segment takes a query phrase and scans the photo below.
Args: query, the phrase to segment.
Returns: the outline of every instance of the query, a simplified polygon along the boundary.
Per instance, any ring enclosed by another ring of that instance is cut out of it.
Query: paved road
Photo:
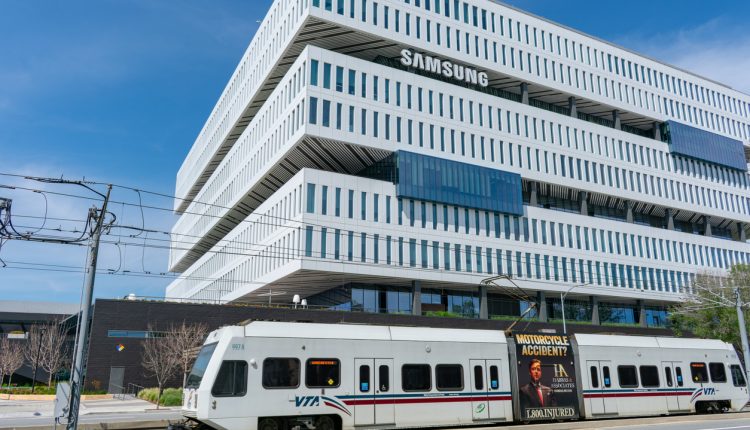
[[[750,430],[750,412],[714,415],[692,415],[646,418],[618,419],[523,425],[503,425],[491,427],[472,427],[471,430],[647,430]],[[138,410],[142,405],[134,401],[114,403],[107,402],[91,403],[86,414],[80,416],[80,429],[124,429],[165,428],[168,421],[175,421],[181,418],[178,410]],[[40,405],[0,403],[0,411],[5,410],[6,414],[0,413],[0,429],[13,429],[34,430],[49,429],[53,428],[53,420]],[[113,409],[118,406],[123,409],[129,408],[133,410],[118,412]],[[34,415],[34,407],[42,410],[43,415]],[[13,409],[17,414],[8,414]]]
[[[698,430],[750,430],[750,412],[712,415],[691,415],[645,418],[616,419],[604,420],[570,422],[543,424],[515,425],[504,427],[496,427],[476,428],[471,430],[585,430]]]

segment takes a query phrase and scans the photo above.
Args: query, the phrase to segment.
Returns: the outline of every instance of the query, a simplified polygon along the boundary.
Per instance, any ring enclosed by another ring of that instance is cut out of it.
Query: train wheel
[[[315,426],[317,430],[336,430],[335,421],[329,416],[321,416],[317,418]]]
[[[261,419],[258,426],[258,430],[281,430],[281,427],[278,420],[271,418],[265,418]]]

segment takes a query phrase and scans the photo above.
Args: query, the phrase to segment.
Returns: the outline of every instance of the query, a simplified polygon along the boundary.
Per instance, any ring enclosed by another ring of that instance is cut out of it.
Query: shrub
[[[166,388],[163,392],[160,401],[160,406],[178,406],[182,404],[182,388]],[[158,388],[145,388],[138,393],[137,397],[144,400],[154,403],[156,403],[158,395]]]

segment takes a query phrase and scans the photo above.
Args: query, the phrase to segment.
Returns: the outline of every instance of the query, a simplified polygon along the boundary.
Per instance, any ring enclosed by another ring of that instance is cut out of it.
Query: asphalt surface
[[[712,415],[686,415],[644,418],[632,418],[566,422],[542,424],[514,425],[503,427],[486,427],[476,428],[472,430],[497,430],[501,429],[516,430],[639,430],[737,430],[750,430],[750,412],[743,412],[739,413],[732,413]]]
[[[474,430],[637,430],[750,430],[750,412],[710,415],[687,415],[645,418],[634,418],[521,425],[510,424],[487,427],[470,427]],[[155,409],[152,404],[136,399],[123,401],[119,400],[104,400],[84,402],[79,420],[79,430],[107,429],[112,430],[157,429],[165,429],[169,422],[179,421],[181,417],[179,409]],[[54,425],[52,402],[16,402],[0,401],[0,429],[15,429],[32,430],[53,429]],[[65,428],[61,424],[57,428]]]

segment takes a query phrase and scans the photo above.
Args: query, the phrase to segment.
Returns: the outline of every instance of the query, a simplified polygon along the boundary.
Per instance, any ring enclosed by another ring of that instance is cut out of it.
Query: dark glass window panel
[[[213,385],[212,390],[212,395],[217,397],[244,396],[247,389],[247,363],[244,361],[223,361]]]
[[[431,387],[430,366],[425,364],[408,364],[402,366],[402,389],[405,391],[429,391]]]
[[[340,383],[340,363],[338,359],[328,358],[313,358],[307,360],[305,372],[305,383],[308,388],[317,388],[338,387]]]
[[[192,369],[188,377],[186,384],[186,388],[198,388],[200,384],[211,357],[218,343],[203,345],[196,359]]]
[[[437,365],[435,369],[436,375],[436,386],[438,390],[445,391],[459,391],[463,389],[463,371],[461,365]]]
[[[641,382],[642,386],[646,388],[659,387],[660,384],[657,366],[641,366],[639,367]]]
[[[591,387],[594,388],[598,388],[599,386],[598,370],[596,366],[590,366],[590,373]]]
[[[608,366],[604,366],[602,370],[603,372],[603,383],[604,387],[608,388],[611,387],[611,383],[610,370]]]
[[[618,374],[619,383],[621,388],[633,388],[638,387],[638,380],[637,371],[635,366],[618,366],[617,370]]]
[[[370,392],[370,366],[363,365],[359,367],[359,388],[360,392]]]
[[[300,361],[295,358],[266,358],[263,363],[262,385],[266,388],[297,388],[299,385],[300,371]]]
[[[496,366],[490,366],[490,387],[488,388],[495,390],[499,389],[499,374],[498,367]]]
[[[380,385],[380,392],[388,392],[390,388],[390,383],[389,366],[385,365],[380,365],[379,368],[378,381]]]
[[[727,380],[726,372],[725,367],[723,363],[713,362],[715,363],[709,363],[709,369],[712,382],[726,382]]]
[[[474,370],[475,388],[477,390],[483,390],[484,388],[483,370],[482,366],[474,366]]]
[[[699,362],[692,362],[690,365],[692,381],[698,383],[702,383],[709,382],[708,373],[705,363]]]
[[[745,387],[747,384],[741,368],[739,365],[731,365],[730,370],[734,386]]]

